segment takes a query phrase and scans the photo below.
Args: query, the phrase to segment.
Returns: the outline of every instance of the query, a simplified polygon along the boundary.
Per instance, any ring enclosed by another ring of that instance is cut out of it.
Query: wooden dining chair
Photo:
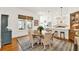
[[[51,42],[52,34],[50,33],[45,33],[44,38],[43,40],[42,38],[42,42],[43,44],[45,50],[47,45],[49,45],[50,49],[51,47]]]
[[[34,34],[38,34],[38,30],[34,30]]]
[[[34,44],[39,42],[40,41],[36,38],[33,38],[33,32],[30,30],[28,33],[29,38],[32,45],[32,49],[34,46]]]

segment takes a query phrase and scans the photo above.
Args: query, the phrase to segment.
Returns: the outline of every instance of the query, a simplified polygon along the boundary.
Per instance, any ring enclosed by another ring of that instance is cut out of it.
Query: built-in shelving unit
[[[79,29],[79,11],[71,14],[70,15],[70,28],[73,29]]]
[[[69,35],[69,39],[72,41],[74,41],[75,37],[75,33],[77,29],[78,31],[79,27],[79,11],[75,12],[70,14],[70,26]]]

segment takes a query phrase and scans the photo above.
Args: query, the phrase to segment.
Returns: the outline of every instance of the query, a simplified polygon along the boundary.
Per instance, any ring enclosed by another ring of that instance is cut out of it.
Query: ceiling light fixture
[[[57,25],[54,26],[58,27],[63,27],[64,28],[68,26],[64,23],[63,11],[63,7],[60,7],[60,17],[55,18],[57,19]]]

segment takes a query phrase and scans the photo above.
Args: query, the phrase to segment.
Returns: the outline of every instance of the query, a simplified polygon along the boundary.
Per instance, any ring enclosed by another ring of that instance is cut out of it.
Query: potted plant
[[[43,26],[39,26],[37,29],[39,30],[40,34],[42,34],[42,30],[44,30]]]

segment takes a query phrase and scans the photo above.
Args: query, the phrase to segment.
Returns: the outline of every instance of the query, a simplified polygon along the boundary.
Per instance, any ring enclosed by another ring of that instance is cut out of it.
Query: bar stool
[[[60,32],[60,38],[61,38],[65,39],[65,32]]]
[[[58,31],[55,31],[54,34],[55,37],[58,37]]]

